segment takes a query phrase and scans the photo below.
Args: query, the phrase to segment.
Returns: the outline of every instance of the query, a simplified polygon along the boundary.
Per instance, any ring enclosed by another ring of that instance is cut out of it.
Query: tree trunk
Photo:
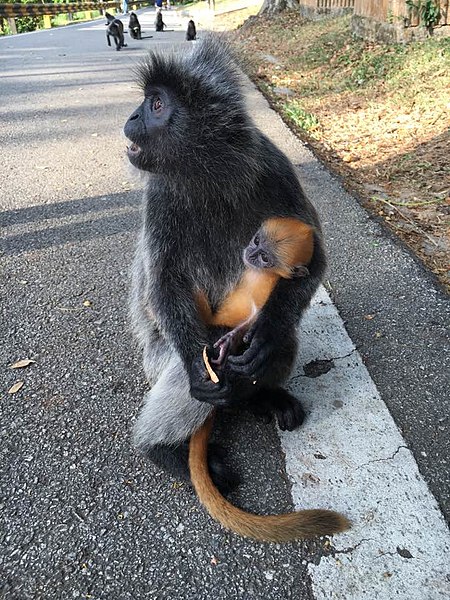
[[[299,0],[265,0],[259,12],[259,15],[269,15],[281,12],[286,9],[298,9],[299,4]]]

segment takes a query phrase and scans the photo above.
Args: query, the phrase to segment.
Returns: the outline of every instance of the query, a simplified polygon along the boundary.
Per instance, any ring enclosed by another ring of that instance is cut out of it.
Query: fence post
[[[6,20],[7,20],[11,33],[12,34],[17,34],[17,29],[15,21],[15,18],[8,17]]]
[[[441,12],[440,25],[444,25],[448,24],[449,0],[441,0],[440,7]]]
[[[45,29],[49,29],[52,27],[51,22],[51,16],[49,15],[43,15],[44,27]]]

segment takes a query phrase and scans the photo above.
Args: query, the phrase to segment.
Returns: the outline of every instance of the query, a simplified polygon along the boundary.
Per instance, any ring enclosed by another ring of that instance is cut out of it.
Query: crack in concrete
[[[375,560],[383,557],[386,556],[396,557],[399,556],[404,559],[410,560],[415,558],[408,549],[397,546],[396,551],[390,551],[380,552],[379,556],[375,557]]]
[[[355,545],[339,550],[333,546],[330,546],[329,551],[329,555],[333,556],[334,557],[339,554],[350,554],[353,552],[360,546],[365,542],[375,541],[371,538],[364,538],[355,544]]]
[[[358,349],[355,347],[347,354],[343,356],[333,358],[332,360],[342,360],[349,357],[356,352],[357,352]]]
[[[324,544],[314,548],[315,552],[310,549],[309,556],[303,557],[302,562],[307,565],[319,566],[323,558],[331,557],[336,558],[337,555],[342,554],[350,554],[356,550],[360,545],[366,542],[375,541],[371,538],[364,538],[352,546],[346,547],[348,548],[338,549],[332,545],[330,539],[325,538]]]
[[[391,460],[393,460],[396,455],[398,454],[401,449],[405,449],[408,450],[408,447],[405,445],[400,445],[394,452],[392,455],[384,458],[375,459],[362,464],[357,466],[355,470],[359,470],[361,468],[373,463],[378,462],[383,462]]]

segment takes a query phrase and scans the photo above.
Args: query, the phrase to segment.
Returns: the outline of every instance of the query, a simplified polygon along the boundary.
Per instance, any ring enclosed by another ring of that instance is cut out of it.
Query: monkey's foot
[[[226,495],[238,486],[240,482],[239,477],[230,470],[224,463],[223,459],[226,454],[226,450],[222,447],[215,444],[208,444],[208,465],[211,478],[216,486],[218,488],[222,495]]]
[[[304,422],[305,414],[301,403],[298,399],[282,388],[261,388],[249,399],[249,409],[256,414],[270,419],[272,415],[276,416],[280,429],[284,431],[292,431],[300,426]]]
[[[189,482],[190,478],[188,463],[189,447],[189,442],[184,442],[176,447],[159,444],[148,448],[145,452],[146,456],[153,462],[167,471],[178,479]],[[211,478],[216,486],[222,494],[226,494],[233,490],[239,483],[239,479],[224,463],[224,458],[227,452],[223,447],[210,443],[208,446],[208,465]]]

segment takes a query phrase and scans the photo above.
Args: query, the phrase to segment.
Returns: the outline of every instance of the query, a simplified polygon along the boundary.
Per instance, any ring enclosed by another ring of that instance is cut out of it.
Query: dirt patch
[[[307,23],[297,12],[285,12],[272,18],[254,17],[235,33],[243,55],[248,60],[251,77],[286,121],[329,167],[340,175],[348,188],[356,192],[370,210],[384,219],[391,229],[402,238],[446,286],[450,288],[450,39],[432,39],[408,45],[382,45],[364,42],[351,37],[349,16]]]

